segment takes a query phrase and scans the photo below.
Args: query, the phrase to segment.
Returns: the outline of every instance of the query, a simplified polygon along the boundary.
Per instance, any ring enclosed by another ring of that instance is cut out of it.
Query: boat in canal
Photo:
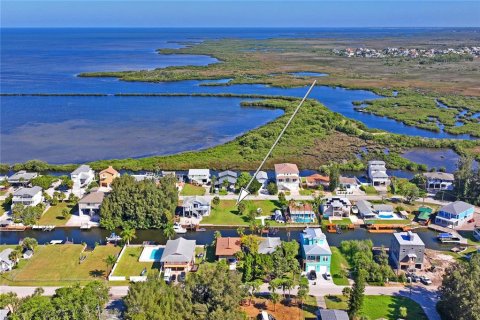
[[[183,234],[187,233],[187,229],[182,227],[180,224],[176,223],[175,223],[173,227],[173,229],[175,232],[175,233],[179,234]]]
[[[120,236],[113,232],[114,233],[112,233],[104,239],[106,239],[106,242],[116,242],[121,240],[121,237]]]

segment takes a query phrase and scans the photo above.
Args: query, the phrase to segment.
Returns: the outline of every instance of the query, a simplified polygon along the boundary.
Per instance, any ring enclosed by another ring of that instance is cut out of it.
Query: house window
[[[327,262],[328,260],[328,256],[324,256],[322,260],[323,262]]]

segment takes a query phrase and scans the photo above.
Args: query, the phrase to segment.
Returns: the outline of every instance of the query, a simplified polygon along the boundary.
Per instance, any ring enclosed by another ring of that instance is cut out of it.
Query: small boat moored
[[[121,240],[121,238],[118,234],[117,236],[114,232],[109,235],[111,236],[106,237],[106,241],[109,242],[116,242]]]
[[[176,223],[175,223],[173,227],[173,229],[175,232],[175,233],[179,234],[183,234],[187,233],[187,229],[182,227],[180,224]]]

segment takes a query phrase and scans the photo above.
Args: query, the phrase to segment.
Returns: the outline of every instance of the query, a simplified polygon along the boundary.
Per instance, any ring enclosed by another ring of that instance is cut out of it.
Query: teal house
[[[300,239],[302,260],[302,264],[304,271],[309,272],[314,269],[318,273],[323,274],[328,271],[330,273],[331,258],[332,254],[328,243],[326,239],[326,235],[322,232],[320,228],[306,228],[300,235]]]

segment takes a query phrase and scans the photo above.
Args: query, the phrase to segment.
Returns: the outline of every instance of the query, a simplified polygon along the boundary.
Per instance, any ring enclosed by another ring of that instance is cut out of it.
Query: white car
[[[358,207],[356,206],[352,206],[351,209],[352,214],[358,214],[359,212]]]
[[[331,280],[331,275],[328,271],[324,273],[324,276],[325,280]]]

